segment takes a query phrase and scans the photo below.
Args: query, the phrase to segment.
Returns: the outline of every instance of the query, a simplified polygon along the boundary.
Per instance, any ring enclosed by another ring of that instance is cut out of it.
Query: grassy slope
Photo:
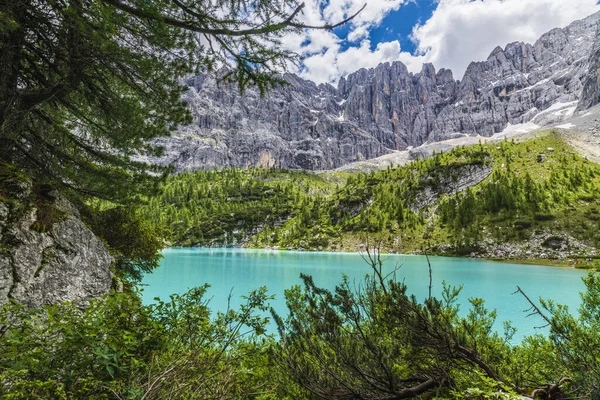
[[[337,250],[356,250],[364,241],[365,234],[380,241],[388,251],[407,252],[428,248],[462,255],[473,250],[483,251],[502,243],[523,243],[541,237],[550,251],[555,247],[600,247],[600,167],[578,156],[558,135],[551,133],[522,143],[483,144],[461,148],[401,167],[367,174],[355,174],[331,172],[317,174],[308,172],[273,170],[231,170],[189,173],[171,177],[165,186],[163,195],[150,201],[144,213],[155,222],[171,227],[173,233],[172,242],[179,245],[203,245],[244,244],[255,247]],[[426,190],[443,191],[446,184],[455,180],[468,168],[486,168],[493,168],[492,174],[481,183],[457,195],[440,195],[435,203],[419,209],[415,207]]]

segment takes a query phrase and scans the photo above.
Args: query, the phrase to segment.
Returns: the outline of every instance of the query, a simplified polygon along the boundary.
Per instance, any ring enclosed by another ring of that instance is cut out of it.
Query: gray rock
[[[577,111],[586,110],[600,103],[600,27],[597,31],[594,45],[588,62],[589,68],[585,81],[579,104],[578,103]]]
[[[156,162],[177,166],[177,171],[185,171],[225,166],[248,167],[252,166],[312,169],[331,169],[353,161],[375,157],[390,152],[382,143],[352,121],[344,121],[340,97],[336,95],[336,89],[329,85],[317,85],[290,74],[284,76],[290,85],[277,88],[261,99],[257,91],[249,90],[241,97],[236,86],[219,83],[217,77],[199,76],[188,79],[186,83],[190,89],[184,99],[190,104],[194,119],[194,124],[183,128],[173,137],[160,139],[156,143],[165,147],[165,155]]]
[[[412,211],[416,213],[420,210],[436,203],[439,197],[444,194],[451,195],[461,192],[480,183],[490,175],[493,169],[491,165],[467,165],[454,168],[446,169],[442,172],[436,173],[428,177],[422,177],[423,184],[423,188],[416,197],[415,201],[411,206]],[[434,184],[429,182],[435,182]]]
[[[597,57],[590,59],[600,12],[562,29],[554,29],[543,35],[533,44],[518,42],[494,49],[486,61],[470,63],[462,81],[455,80],[451,71],[443,68],[438,71],[430,64],[424,64],[419,74],[409,73],[406,66],[400,62],[381,64],[373,69],[361,69],[341,79],[336,87],[326,84],[317,85],[292,74],[283,75],[290,85],[276,88],[262,99],[256,90],[249,89],[242,97],[234,85],[219,84],[217,79],[208,75],[191,76],[184,82],[190,88],[185,97],[193,112],[193,124],[181,129],[172,137],[156,141],[165,148],[164,157],[150,161],[176,166],[177,172],[226,166],[245,167],[253,166],[316,169],[333,169],[349,163],[377,157],[395,151],[465,135],[488,137],[501,132],[509,126],[531,122],[539,126],[557,123],[573,115],[590,68],[595,72]]]
[[[35,207],[27,210],[12,210],[0,202],[0,245],[2,246],[0,254],[0,304],[7,303],[11,298],[30,307],[34,307],[66,301],[71,301],[81,306],[109,291],[112,283],[112,276],[109,267],[113,260],[105,246],[86,226],[81,220],[78,213],[64,197],[55,192],[52,207],[60,213],[60,220],[49,227],[45,232],[33,229],[37,218]]]
[[[598,249],[588,246],[587,244],[574,238],[566,232],[561,232],[559,236],[551,232],[536,232],[530,235],[527,240],[521,240],[517,242],[508,242],[496,243],[496,239],[488,238],[480,242],[480,250],[476,255],[489,258],[497,257],[498,253],[502,253],[502,258],[523,259],[537,258],[544,259],[559,259],[576,258],[585,255],[598,255]]]

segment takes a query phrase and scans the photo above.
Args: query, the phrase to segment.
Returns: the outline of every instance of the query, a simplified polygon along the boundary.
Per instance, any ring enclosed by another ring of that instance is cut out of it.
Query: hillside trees
[[[360,236],[367,232],[388,238],[385,250],[394,252],[419,251],[425,246],[451,245],[444,250],[466,255],[480,249],[479,244],[484,236],[500,243],[528,240],[532,234],[564,232],[592,246],[600,244],[598,208],[600,201],[600,167],[580,157],[557,135],[550,135],[522,143],[504,143],[500,146],[475,145],[437,154],[429,159],[415,161],[405,166],[367,173],[311,173],[295,171],[250,169],[246,170],[228,169],[180,174],[165,181],[163,194],[152,199],[143,210],[144,216],[171,229],[173,242],[182,245],[215,245],[230,239],[256,247],[273,246],[284,248],[356,250],[360,244]],[[548,147],[557,148],[543,163],[537,162],[537,155]],[[476,185],[474,178],[483,180]]]

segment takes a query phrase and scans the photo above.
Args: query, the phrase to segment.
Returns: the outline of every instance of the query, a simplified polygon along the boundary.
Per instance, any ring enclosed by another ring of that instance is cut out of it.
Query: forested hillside
[[[580,157],[557,133],[549,132],[519,144],[509,141],[458,148],[402,167],[375,172],[354,174],[333,172],[321,173],[259,169],[241,170],[231,169],[179,174],[168,179],[160,196],[150,199],[142,213],[155,223],[171,228],[172,244],[189,246],[234,245],[315,250],[357,250],[367,235],[381,242],[387,251],[406,252],[425,250],[457,254],[476,252],[491,256],[498,252],[503,256],[592,255],[600,243],[600,166]]]

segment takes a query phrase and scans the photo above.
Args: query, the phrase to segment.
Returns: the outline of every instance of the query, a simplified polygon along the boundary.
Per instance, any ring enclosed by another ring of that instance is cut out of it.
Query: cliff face
[[[588,72],[584,82],[584,86],[577,109],[579,111],[588,109],[600,103],[600,26],[596,33],[596,36],[589,60]]]
[[[331,169],[352,162],[375,157],[397,150],[463,135],[489,136],[501,132],[508,126],[530,122],[541,126],[557,122],[573,114],[587,78],[597,25],[600,18],[599,13],[561,29],[557,28],[545,34],[534,44],[514,43],[494,49],[487,60],[470,64],[462,80],[456,81],[451,71],[424,64],[420,73],[413,74],[400,62],[382,64],[373,70],[362,69],[340,80],[337,88],[327,84],[318,85],[290,74],[283,76],[291,85],[275,89],[262,98],[253,89],[241,96],[235,86],[218,84],[214,78],[204,75],[188,78],[185,83],[191,88],[184,99],[189,103],[194,116],[194,124],[181,129],[175,136],[157,141],[165,147],[165,155],[154,162],[176,166],[178,171],[213,168],[223,166],[253,166],[316,169]]]
[[[197,76],[186,81],[190,88],[185,100],[190,104],[194,118],[194,124],[184,128],[174,137],[159,140],[159,144],[165,147],[165,156],[161,162],[176,165],[179,171],[229,166],[245,167],[250,166],[302,168],[307,169],[331,169],[355,160],[376,157],[389,151],[379,139],[360,126],[360,121],[345,119],[343,112],[343,101],[334,87],[327,85],[317,85],[290,74],[284,77],[291,85],[270,91],[262,100],[257,91],[249,90],[241,97],[236,86],[219,85],[213,77]]]
[[[109,267],[113,260],[105,246],[86,226],[81,220],[77,211],[69,202],[56,192],[50,192],[43,204],[36,206],[25,206],[31,196],[31,185],[26,182],[21,182],[17,185],[19,190],[13,202],[0,202],[0,304],[7,303],[11,298],[30,307],[34,307],[66,301],[71,301],[79,305],[84,305],[90,300],[107,292],[111,288],[112,276]]]

